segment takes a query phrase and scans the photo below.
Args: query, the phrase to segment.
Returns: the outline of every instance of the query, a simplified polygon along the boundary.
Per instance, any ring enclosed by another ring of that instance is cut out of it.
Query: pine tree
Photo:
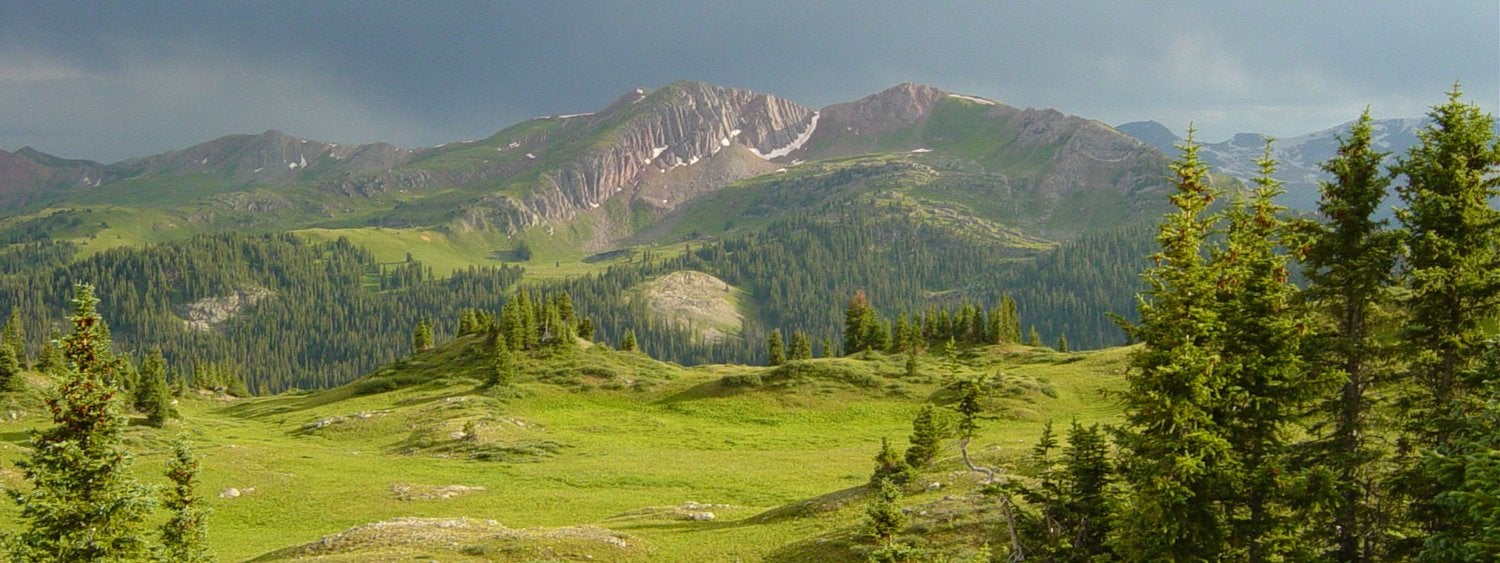
[[[896,537],[905,526],[908,519],[897,504],[902,494],[897,485],[886,479],[882,479],[872,484],[875,494],[866,511],[866,529],[870,537],[881,547],[892,547],[896,542]]]
[[[801,330],[794,330],[791,339],[791,350],[790,359],[795,360],[808,360],[812,358],[811,342],[807,335]]]
[[[859,289],[851,299],[847,308],[845,318],[845,336],[844,353],[849,354],[874,349],[884,348],[885,331],[881,329],[879,320],[864,291]]]
[[[517,370],[515,353],[506,346],[497,344],[494,349],[494,355],[491,368],[486,381],[486,386],[493,388],[498,387],[507,387],[515,383]]]
[[[1309,240],[1304,261],[1308,286],[1303,298],[1332,326],[1311,337],[1310,360],[1332,377],[1344,379],[1340,389],[1317,409],[1321,420],[1314,428],[1318,453],[1314,461],[1320,470],[1331,472],[1328,485],[1332,492],[1326,517],[1313,518],[1308,534],[1316,541],[1333,540],[1333,558],[1342,561],[1371,561],[1374,541],[1383,536],[1378,527],[1378,466],[1384,454],[1369,439],[1376,421],[1372,393],[1389,374],[1390,349],[1377,335],[1383,324],[1382,302],[1387,301],[1400,242],[1398,234],[1387,229],[1385,220],[1374,218],[1391,181],[1380,169],[1385,155],[1372,149],[1372,121],[1368,108],[1341,141],[1337,155],[1322,166],[1334,181],[1321,183],[1319,210],[1323,222],[1304,224]]]
[[[979,427],[978,422],[983,411],[983,407],[981,403],[982,389],[978,381],[970,379],[959,381],[958,390],[958,400],[954,407],[959,417],[957,431],[960,438],[966,441],[973,438]]]
[[[159,348],[153,347],[144,359],[141,367],[139,381],[134,394],[134,407],[139,411],[147,414],[147,423],[155,427],[162,427],[167,419],[179,417],[172,403],[171,393],[167,384],[166,363]]]
[[[1460,90],[1455,84],[1447,103],[1434,107],[1429,116],[1433,122],[1418,133],[1420,141],[1395,168],[1408,182],[1397,190],[1406,207],[1397,211],[1409,247],[1405,275],[1410,294],[1406,304],[1410,318],[1401,337],[1413,359],[1409,363],[1410,394],[1401,402],[1406,424],[1405,440],[1418,449],[1418,459],[1441,455],[1466,425],[1460,413],[1470,405],[1468,394],[1489,382],[1477,368],[1484,332],[1482,324],[1500,314],[1500,212],[1489,201],[1500,194],[1500,148],[1493,135],[1493,118],[1474,105],[1462,103]],[[1445,535],[1467,516],[1451,513],[1435,503],[1442,479],[1421,469],[1431,463],[1414,463],[1401,475],[1400,488],[1411,500],[1409,506],[1424,535]],[[1402,547],[1408,551],[1415,548],[1414,542]]]
[[[54,330],[43,344],[42,350],[35,367],[39,371],[48,374],[55,374],[64,367],[66,362],[61,349],[58,344],[61,338],[60,334]]]
[[[621,340],[620,349],[629,352],[635,352],[639,350],[637,339],[634,330],[627,330]]]
[[[1069,352],[1068,343],[1067,339],[1065,334],[1060,333],[1058,339],[1056,349],[1058,352],[1065,353]]]
[[[198,492],[200,465],[197,457],[191,450],[185,440],[179,440],[174,446],[174,457],[167,462],[166,475],[172,484],[164,504],[173,515],[160,528],[161,546],[155,551],[158,559],[175,563],[195,563],[213,561],[213,557],[208,552],[206,519],[207,513],[202,507]]]
[[[145,555],[145,546],[140,537],[142,522],[153,506],[148,491],[127,473],[132,457],[121,448],[125,418],[119,411],[116,389],[107,383],[106,368],[100,360],[108,356],[105,343],[100,337],[97,303],[92,286],[78,285],[73,300],[73,332],[62,340],[65,360],[64,379],[48,401],[56,425],[44,431],[33,431],[31,456],[17,463],[32,486],[30,491],[6,491],[19,506],[24,528],[8,542],[16,560],[79,561],[135,560]]]
[[[1017,304],[1008,293],[1003,295],[1001,304],[1002,314],[1001,316],[1002,326],[1000,341],[1004,343],[1021,343],[1021,323]]]
[[[821,342],[821,346],[820,346],[823,357],[828,358],[839,356],[834,347],[833,339],[828,337],[824,337]]]
[[[1282,475],[1288,473],[1293,425],[1319,390],[1315,382],[1303,372],[1300,354],[1308,321],[1295,305],[1297,289],[1289,280],[1288,258],[1281,248],[1288,229],[1274,200],[1281,194],[1268,140],[1252,194],[1238,194],[1228,213],[1229,228],[1224,248],[1214,251],[1211,266],[1216,270],[1219,317],[1223,327],[1217,365],[1213,368],[1225,381],[1216,406],[1224,433],[1232,447],[1233,468],[1227,473],[1235,495],[1225,502],[1231,526],[1230,544],[1251,562],[1293,558],[1290,520],[1291,482]]]
[[[1226,483],[1224,472],[1232,450],[1216,415],[1222,410],[1213,401],[1225,384],[1217,370],[1219,337],[1223,330],[1213,299],[1216,279],[1202,252],[1215,220],[1206,213],[1218,193],[1211,185],[1191,129],[1181,155],[1172,165],[1174,192],[1170,199],[1174,208],[1157,230],[1160,250],[1151,257],[1156,264],[1142,275],[1148,287],[1138,299],[1140,323],[1125,328],[1134,341],[1145,344],[1132,356],[1123,398],[1126,422],[1119,435],[1122,476],[1131,490],[1118,521],[1122,525],[1116,542],[1122,560],[1211,560],[1226,551],[1226,520],[1216,504]]]
[[[1041,337],[1035,325],[1031,325],[1026,342],[1026,346],[1039,347],[1043,346]]]
[[[913,430],[909,438],[910,444],[904,455],[907,464],[914,469],[920,469],[928,467],[936,458],[941,449],[941,441],[946,438],[948,433],[933,406],[929,404],[923,406],[913,420]]]
[[[1456,409],[1455,431],[1450,442],[1439,447],[1422,461],[1424,473],[1436,481],[1434,488],[1439,491],[1433,500],[1435,508],[1447,518],[1445,527],[1425,540],[1420,558],[1427,561],[1500,561],[1500,433],[1494,429],[1500,428],[1500,341],[1490,340],[1485,345],[1485,357],[1476,374],[1487,382],[1481,387],[1472,389],[1461,407]]]
[[[20,390],[22,386],[22,369],[20,363],[16,358],[12,349],[7,346],[0,345],[0,392],[8,392]]]
[[[418,322],[413,331],[412,342],[414,351],[419,352],[430,350],[434,347],[434,340],[432,327],[424,320]]]
[[[786,360],[782,337],[780,329],[773,329],[768,338],[768,365],[773,366],[778,366],[786,362]]]
[[[8,321],[0,331],[0,345],[11,349],[12,355],[23,369],[27,366],[25,343],[24,328],[21,321],[19,309],[12,308]]]

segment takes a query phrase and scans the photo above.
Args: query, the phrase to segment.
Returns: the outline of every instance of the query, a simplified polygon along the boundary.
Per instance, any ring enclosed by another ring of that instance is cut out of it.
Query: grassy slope
[[[325,392],[234,401],[194,398],[183,403],[188,423],[159,431],[134,426],[129,432],[141,457],[136,470],[156,481],[167,437],[187,431],[205,455],[204,492],[212,509],[212,544],[224,560],[241,560],[371,522],[404,516],[493,519],[510,528],[597,525],[629,536],[631,548],[543,539],[499,541],[468,538],[463,546],[420,544],[373,547],[384,558],[461,558],[454,548],[493,558],[522,560],[569,553],[593,555],[596,559],[695,560],[850,558],[847,541],[862,516],[863,499],[796,503],[864,484],[881,436],[903,445],[911,417],[922,401],[947,398],[935,376],[903,381],[901,356],[813,360],[797,368],[801,375],[788,380],[763,367],[716,366],[688,369],[651,361],[643,356],[594,348],[527,364],[519,397],[499,399],[474,393],[483,361],[474,337],[418,357],[405,370],[385,369],[361,383]],[[1035,439],[1042,419],[1112,420],[1117,414],[1105,392],[1118,386],[1124,349],[1070,355],[1017,347],[994,347],[968,352],[962,375],[1003,373],[1009,383],[992,398],[992,409],[1007,418],[987,423],[973,450],[990,463],[1022,452]],[[962,476],[953,450],[938,471],[923,479],[949,484],[942,492],[914,493],[907,504],[928,503],[973,488],[972,480]],[[22,454],[23,429],[44,423],[35,404],[21,422],[0,422],[0,457],[8,468]],[[404,501],[393,498],[392,485],[468,485],[487,489],[446,500]],[[683,521],[680,506],[689,501],[712,504],[713,522]],[[767,383],[753,389],[727,387],[722,376],[760,373]],[[467,420],[478,423],[477,444],[450,438]],[[465,460],[475,450],[509,456],[507,463]],[[254,490],[234,499],[220,499],[215,494],[229,487]],[[0,507],[0,526],[14,526],[15,507]],[[942,359],[927,357],[922,371],[937,373]],[[9,486],[19,485],[19,475],[7,468],[2,480]],[[360,560],[373,552],[355,552],[341,560]],[[319,430],[305,426],[321,420],[333,421]],[[395,388],[385,392],[357,396],[363,390]]]

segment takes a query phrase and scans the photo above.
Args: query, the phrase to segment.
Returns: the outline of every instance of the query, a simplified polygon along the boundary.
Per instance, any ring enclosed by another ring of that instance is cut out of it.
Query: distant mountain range
[[[1321,167],[1322,163],[1336,155],[1340,136],[1346,135],[1353,121],[1310,133],[1273,140],[1272,153],[1278,164],[1276,178],[1283,181],[1286,194],[1282,201],[1292,209],[1315,210],[1319,194],[1319,182],[1327,178]],[[1248,182],[1260,173],[1256,160],[1262,156],[1267,136],[1255,133],[1241,133],[1221,142],[1203,144],[1200,154],[1213,171]],[[1393,163],[1419,142],[1417,131],[1429,124],[1426,117],[1373,120],[1373,144],[1381,151],[1388,153],[1387,163]],[[1161,124],[1152,120],[1120,124],[1115,128],[1173,156],[1179,152],[1176,146],[1183,140]],[[1500,124],[1495,130],[1500,136]]]
[[[276,131],[223,137],[185,149],[111,164],[55,158],[26,148],[0,157],[0,216],[38,212],[44,208],[150,209],[151,233],[256,230],[374,226],[520,235],[534,228],[569,231],[570,245],[592,251],[614,248],[701,197],[750,178],[779,174],[803,164],[838,167],[849,185],[878,186],[875,177],[901,175],[910,187],[929,186],[928,199],[952,198],[963,192],[981,202],[966,211],[1049,240],[1062,240],[1144,214],[1165,184],[1159,171],[1165,160],[1157,151],[1101,123],[1046,109],[1023,109],[918,84],[903,84],[858,100],[814,109],[771,95],[695,82],[677,82],[655,90],[636,87],[595,113],[539,117],[511,126],[485,139],[410,150],[387,144],[345,145],[296,138]],[[880,160],[848,160],[879,154]]]

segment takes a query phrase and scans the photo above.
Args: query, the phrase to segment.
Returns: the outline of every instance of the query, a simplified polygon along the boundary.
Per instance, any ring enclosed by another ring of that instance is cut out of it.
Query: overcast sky
[[[1492,113],[1500,106],[1500,1],[1257,2],[1205,0],[1186,2],[873,2],[869,1],[531,2],[146,2],[85,3],[0,0],[0,149],[13,150],[26,144],[60,156],[112,161],[180,148],[224,135],[276,129],[302,137],[335,142],[389,141],[407,147],[483,137],[529,116],[594,111],[628,90],[690,79],[772,93],[814,107],[851,100],[908,80],[1025,107],[1049,107],[1113,124],[1154,118],[1179,132],[1193,120],[1203,140],[1218,141],[1240,131],[1287,136],[1350,121],[1368,104],[1378,118],[1420,115],[1460,79],[1468,98]]]

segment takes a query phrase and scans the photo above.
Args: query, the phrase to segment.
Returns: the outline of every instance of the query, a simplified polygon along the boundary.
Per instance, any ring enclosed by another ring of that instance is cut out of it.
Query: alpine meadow
[[[917,16],[883,6],[806,7],[640,7],[559,3],[537,6],[413,5],[270,2],[274,15],[242,5],[108,12],[118,26],[63,28],[89,8],[0,6],[0,31],[0,92],[0,137],[82,152],[153,155],[106,162],[51,155],[29,145],[0,155],[0,555],[17,562],[446,561],[1098,562],[1103,561],[1500,561],[1500,125],[1491,114],[1493,75],[1431,83],[1428,72],[1471,72],[1467,62],[1417,71],[1405,54],[1328,43],[1362,34],[1317,6],[1292,8],[1322,29],[1212,1],[1170,17],[1127,6],[999,11],[935,6]],[[1153,120],[1110,124],[1052,109],[1016,106],[975,93],[1004,91],[1113,117],[1151,112],[1186,126],[1182,137]],[[322,142],[272,129],[161,151],[162,141],[249,123],[368,141]],[[908,81],[855,99],[846,88],[894,74],[964,85],[960,92]],[[677,78],[684,73],[742,79],[831,104]],[[1346,14],[1408,32],[1392,5]],[[468,140],[418,147],[433,135],[468,136],[498,115],[510,125]],[[1287,35],[1252,61],[1241,41],[1250,32]],[[1242,123],[1293,135],[1236,134],[1220,144],[1199,139]],[[591,112],[509,118],[580,101],[594,100]],[[1427,96],[1425,115],[1387,115],[1410,96]],[[1459,1],[1407,19],[1456,17],[1473,7]],[[1407,47],[1424,55],[1452,48],[1414,39]],[[651,88],[620,80],[668,76]],[[1171,25],[1223,32],[1178,35]]]

